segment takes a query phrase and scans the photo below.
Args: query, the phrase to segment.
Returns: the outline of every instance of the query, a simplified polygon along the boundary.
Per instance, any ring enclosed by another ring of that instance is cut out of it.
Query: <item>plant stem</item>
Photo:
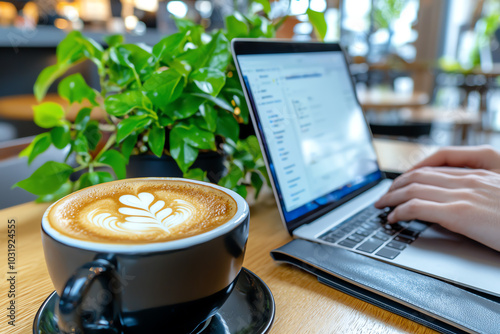
[[[158,121],[158,117],[157,113],[153,110],[149,108],[143,107],[144,110],[148,112],[151,117],[155,120]]]
[[[104,113],[105,117],[104,118],[108,125],[114,125],[113,121],[110,118],[110,116],[106,111],[104,106],[102,106],[103,111],[104,109],[105,115]]]
[[[104,100],[107,94],[107,91],[105,81],[105,73],[99,73],[100,85],[101,91],[101,95]],[[100,70],[99,72],[101,72]],[[104,72],[103,70],[102,72]]]
[[[112,132],[116,131],[116,126],[110,120],[111,124],[99,124],[99,130],[106,132]]]
[[[278,30],[288,17],[288,15],[286,15],[284,16],[277,21],[277,22],[272,25],[274,25],[274,29],[275,31]]]
[[[87,165],[82,165],[76,168],[75,168],[73,172],[77,172],[84,169],[89,167],[88,163]]]
[[[142,89],[142,84],[139,76],[136,70],[134,69],[136,68],[131,67],[131,68],[133,72],[137,83],[140,89]]]
[[[116,133],[112,133],[105,145],[93,160],[93,161],[97,161],[103,153],[107,151],[116,141]]]

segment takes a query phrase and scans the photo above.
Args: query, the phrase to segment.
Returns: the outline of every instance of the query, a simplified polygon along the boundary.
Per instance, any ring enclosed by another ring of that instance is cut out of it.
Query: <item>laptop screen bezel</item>
[[[274,40],[234,39],[231,44],[233,56],[244,94],[247,102],[255,132],[259,141],[276,200],[282,220],[291,235],[295,229],[305,224],[309,223],[322,216],[376,185],[386,178],[381,168],[377,157],[377,167],[381,174],[380,178],[360,188],[355,190],[339,200],[326,204],[288,222],[286,220],[283,211],[283,207],[284,203],[281,194],[278,190],[277,177],[270,167],[271,156],[261,126],[260,120],[253,99],[248,91],[239,65],[238,58],[239,55],[254,55],[267,54],[290,53],[323,52],[341,52],[345,63],[346,68],[351,79],[352,88],[355,92],[355,86],[343,49],[336,43],[298,42],[292,41]],[[363,115],[365,121],[371,138],[373,138],[365,116]],[[354,93],[357,105],[361,107],[356,94]],[[371,147],[373,148],[373,141],[370,141]]]

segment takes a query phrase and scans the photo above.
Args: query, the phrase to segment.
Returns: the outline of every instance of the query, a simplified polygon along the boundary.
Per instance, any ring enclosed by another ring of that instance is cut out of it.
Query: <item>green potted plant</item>
[[[407,0],[378,0],[374,2],[373,1],[374,7],[372,10],[373,14],[374,23],[378,29],[387,29],[388,33],[388,37],[387,41],[385,45],[385,52],[389,53],[394,33],[394,24],[395,20],[399,18],[401,14],[408,2]]]
[[[64,107],[54,102],[44,102],[34,107],[34,121],[38,126],[51,130],[35,137],[33,141],[20,155],[27,157],[29,163],[52,144],[59,149],[71,147],[64,162],[47,161],[28,178],[18,182],[17,186],[39,196],[37,201],[53,201],[73,191],[92,185],[127,176],[126,166],[131,160],[159,159],[172,160],[185,178],[207,180],[207,171],[192,165],[203,152],[214,152],[223,157],[225,169],[223,177],[220,170],[213,173],[212,180],[246,197],[248,185],[254,186],[256,197],[263,184],[268,180],[259,146],[255,136],[239,139],[240,125],[249,124],[249,113],[230,52],[230,39],[237,37],[272,37],[285,17],[269,20],[270,6],[268,0],[253,1],[250,13],[246,15],[237,12],[226,18],[226,29],[207,33],[204,27],[186,19],[176,19],[178,32],[166,37],[152,47],[124,43],[124,36],[117,35],[105,37],[107,48],[77,31],[70,32],[57,48],[57,63],[44,69],[40,74],[34,86],[35,97],[40,101],[54,81],[62,76],[75,64],[88,60],[96,66],[100,81],[100,91],[90,88],[79,73],[70,75],[61,80],[58,85],[58,94],[70,104],[86,102],[87,106],[80,109],[74,121],[68,121]],[[321,37],[327,32],[323,15],[309,10],[309,15]],[[102,120],[91,119],[91,112],[97,108],[104,110]],[[76,161],[77,167],[70,166],[67,161],[70,156]],[[114,174],[102,169],[104,167],[112,168]]]

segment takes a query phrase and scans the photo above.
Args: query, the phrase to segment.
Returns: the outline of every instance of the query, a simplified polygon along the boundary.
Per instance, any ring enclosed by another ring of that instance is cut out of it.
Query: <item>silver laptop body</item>
[[[344,53],[338,44],[240,39],[232,41],[232,52],[254,126],[263,154],[283,223],[294,238],[301,238],[342,248],[492,295],[500,296],[500,253],[486,247],[474,241],[433,224],[418,221],[401,222],[396,230],[383,222],[387,212],[375,209],[372,204],[388,190],[392,182],[380,171],[370,131],[357,98]]]

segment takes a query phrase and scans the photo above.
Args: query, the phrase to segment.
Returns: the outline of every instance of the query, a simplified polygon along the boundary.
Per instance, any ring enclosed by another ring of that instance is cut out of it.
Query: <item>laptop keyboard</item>
[[[392,224],[387,224],[387,217],[390,212],[389,207],[381,210],[371,206],[363,210],[354,216],[319,237],[323,241],[359,251],[372,254],[389,259],[394,259],[411,243],[417,238],[419,234],[429,226],[429,223],[419,221],[399,222]]]

